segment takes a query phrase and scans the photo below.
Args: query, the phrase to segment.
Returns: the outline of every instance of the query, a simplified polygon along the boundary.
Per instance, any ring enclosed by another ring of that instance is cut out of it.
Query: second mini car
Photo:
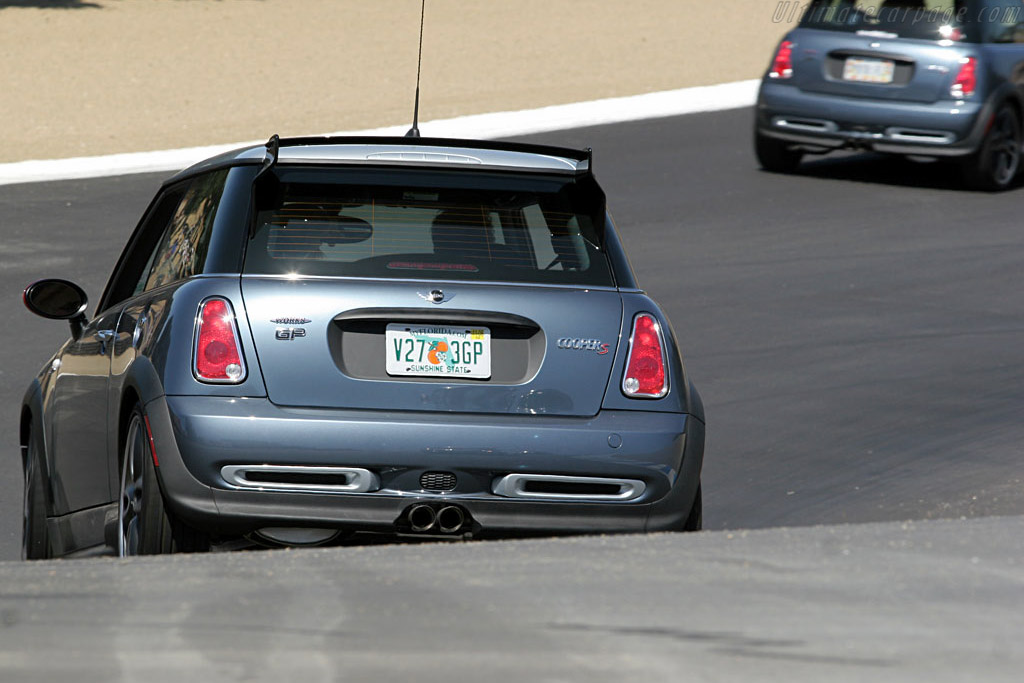
[[[812,0],[798,26],[783,38],[763,79],[756,108],[755,147],[760,164],[769,171],[792,172],[804,156],[840,149],[855,149],[955,161],[968,188],[1002,191],[1012,184],[1020,168],[1024,108],[1024,4],[1019,0],[888,0],[881,2],[842,0]]]

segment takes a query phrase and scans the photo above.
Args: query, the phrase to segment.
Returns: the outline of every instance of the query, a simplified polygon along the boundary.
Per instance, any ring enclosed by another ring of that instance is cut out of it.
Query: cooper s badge
[[[593,339],[569,338],[564,337],[557,340],[557,348],[566,350],[589,351],[594,351],[599,355],[604,355],[608,353],[610,349],[610,344],[602,342],[601,340]]]

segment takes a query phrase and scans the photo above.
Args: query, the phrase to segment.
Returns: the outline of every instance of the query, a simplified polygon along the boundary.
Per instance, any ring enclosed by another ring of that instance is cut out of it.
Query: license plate
[[[849,81],[886,84],[893,82],[895,63],[890,60],[866,59],[850,57],[846,59],[843,72],[843,79]]]
[[[387,324],[385,338],[386,370],[388,375],[399,376],[489,378],[491,374],[491,336],[489,328],[476,326],[447,326],[396,324]]]

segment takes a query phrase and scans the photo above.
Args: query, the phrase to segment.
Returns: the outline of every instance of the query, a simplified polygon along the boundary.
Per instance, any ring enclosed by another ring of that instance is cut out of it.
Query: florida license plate
[[[393,323],[386,326],[386,370],[388,375],[401,376],[489,378],[491,374],[491,336],[489,328],[476,326],[446,326],[401,324]]]
[[[869,59],[849,57],[845,62],[843,72],[843,79],[849,81],[886,84],[893,82],[895,63],[890,60]]]

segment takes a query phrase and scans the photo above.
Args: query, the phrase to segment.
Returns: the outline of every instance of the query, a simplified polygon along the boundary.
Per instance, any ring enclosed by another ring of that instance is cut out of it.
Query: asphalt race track
[[[306,642],[309,680],[333,680],[324,644],[356,627],[351,620],[371,613],[373,626],[345,646],[361,651],[357,670],[367,672],[367,657],[397,647],[387,628],[415,642],[426,663],[447,647],[463,653],[448,672],[454,680],[479,680],[489,668],[502,680],[621,680],[627,668],[683,681],[681,662],[692,661],[692,680],[773,679],[797,672],[845,679],[963,680],[962,666],[988,666],[976,680],[1010,680],[1024,665],[1019,636],[1024,630],[1024,475],[1020,467],[1024,427],[1024,189],[995,195],[961,192],[950,167],[863,155],[813,160],[795,177],[760,172],[750,150],[750,109],[533,136],[531,141],[595,148],[595,166],[643,287],[667,307],[708,414],[708,437],[704,476],[705,529],[729,532],[684,536],[347,549],[299,552],[188,559],[107,560],[0,566],[0,632],[11,628],[0,649],[0,670],[31,671],[32,650],[18,660],[14,645],[45,649],[49,640],[30,639],[39,629],[65,627],[76,635],[92,614],[118,615],[118,601],[136,602],[131,586],[154,593],[134,606],[152,611],[140,624],[156,633],[189,623],[212,592],[243,606],[309,601],[311,622],[287,607],[285,642]],[[161,177],[131,177],[0,187],[0,311],[9,336],[0,360],[0,485],[0,559],[16,560],[20,549],[21,473],[16,444],[20,393],[68,332],[65,324],[36,318],[22,308],[19,291],[31,280],[53,275],[79,281],[94,298]],[[226,647],[255,652],[275,622],[268,618],[240,628],[255,612],[241,608],[220,612],[243,644],[217,642],[209,653],[175,640],[193,659],[173,661],[179,674]],[[333,623],[297,585],[321,586],[350,611]],[[181,587],[164,600],[145,575],[173,576],[181,570]],[[138,669],[94,664],[90,680],[113,680]],[[486,650],[489,639],[506,643],[497,659],[465,654],[467,642]],[[118,648],[122,631],[92,633],[97,652]],[[464,595],[410,568],[436,569],[468,589]],[[331,565],[374,578],[366,596],[352,576],[329,578]],[[378,680],[404,680],[408,658],[396,658]],[[735,530],[873,523],[866,526],[742,533]],[[580,566],[593,567],[576,583],[551,578]],[[539,659],[517,663],[513,648],[539,652]],[[590,610],[572,607],[597,593],[602,596]],[[205,616],[199,634],[213,632],[219,621]],[[449,609],[426,601],[425,594],[448,600]],[[455,623],[447,640],[434,624]],[[504,628],[495,627],[495,612],[510,616]],[[653,611],[647,621],[636,616],[640,604]],[[618,602],[606,593],[628,583]],[[537,623],[558,633],[528,633]],[[658,591],[682,591],[659,603]],[[540,676],[541,662],[559,662]],[[584,662],[591,646],[602,656]],[[231,680],[242,668],[216,674]],[[399,624],[411,609],[420,616]]]
[[[281,552],[0,564],[0,680],[15,682],[156,683],[188,681],[458,683],[615,683],[648,681],[801,682],[884,681],[1018,683],[1024,662],[1020,639],[1024,624],[1020,606],[1024,519],[847,526],[728,534],[660,535],[460,544],[401,545]]]

